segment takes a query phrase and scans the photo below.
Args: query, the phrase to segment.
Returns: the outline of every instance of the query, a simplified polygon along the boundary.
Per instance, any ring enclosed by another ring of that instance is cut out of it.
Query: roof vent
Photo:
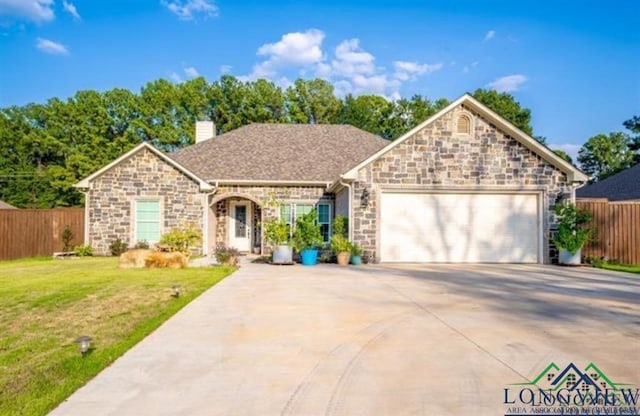
[[[215,137],[216,133],[215,126],[214,122],[210,121],[197,121],[195,128],[195,144],[211,138]]]

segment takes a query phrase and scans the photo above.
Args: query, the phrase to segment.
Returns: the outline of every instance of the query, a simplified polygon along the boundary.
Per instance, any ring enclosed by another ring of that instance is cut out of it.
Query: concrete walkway
[[[583,368],[592,361],[614,381],[640,385],[640,277],[585,268],[573,269],[545,266],[371,266],[340,268],[331,264],[312,267],[244,264],[240,270],[198,298],[69,398],[52,415],[450,415],[459,414],[488,415],[505,414],[504,387],[532,379],[553,361],[562,367],[571,362]]]

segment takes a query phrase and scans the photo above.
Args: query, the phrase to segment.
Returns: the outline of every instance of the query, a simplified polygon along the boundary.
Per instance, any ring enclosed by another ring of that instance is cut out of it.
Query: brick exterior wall
[[[333,203],[334,195],[326,193],[326,187],[322,186],[249,186],[235,185],[233,186],[219,186],[213,197],[215,204],[215,238],[212,242],[213,248],[217,244],[227,244],[228,240],[227,230],[229,221],[228,213],[229,201],[233,199],[239,200],[248,199],[253,200],[252,210],[254,223],[252,227],[256,228],[256,220],[264,221],[279,217],[279,203],[311,203],[326,202]],[[253,246],[260,246],[256,242],[254,233]],[[257,230],[257,234],[261,236],[260,230]]]
[[[161,208],[161,233],[168,231],[172,228],[191,224],[200,229],[202,228],[203,200],[197,183],[147,149],[143,149],[132,156],[93,180],[88,194],[89,208],[88,241],[97,255],[110,255],[109,245],[118,238],[126,242],[131,246],[135,245],[133,228],[134,202],[141,199],[159,199]],[[195,247],[199,252],[202,247]]]
[[[551,261],[548,232],[553,219],[553,207],[559,193],[570,191],[570,185],[567,181],[566,175],[548,163],[511,137],[498,130],[490,122],[460,105],[441,117],[375,161],[359,170],[354,186],[352,205],[353,209],[354,241],[362,245],[365,253],[372,260],[377,258],[377,201],[382,188],[443,189],[466,189],[483,187],[487,189],[513,189],[520,188],[539,189],[543,191],[544,220],[543,229],[544,263]],[[456,121],[461,114],[467,114],[472,120],[471,135],[454,134]],[[361,207],[360,197],[365,186],[370,192],[368,207]]]

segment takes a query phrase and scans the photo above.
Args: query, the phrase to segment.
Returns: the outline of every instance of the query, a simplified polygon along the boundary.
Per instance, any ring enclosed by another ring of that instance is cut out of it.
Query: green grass
[[[640,275],[640,265],[623,265],[606,263],[602,263],[597,265],[597,267],[601,268],[615,271],[619,271],[633,273],[639,273]]]
[[[36,258],[0,262],[0,415],[42,415],[48,412],[197,296],[234,271],[234,268],[144,269],[118,269],[116,258],[97,258],[56,260]],[[84,333],[93,337],[92,349],[86,357],[81,357],[75,338]],[[183,292],[179,298],[171,297],[173,284],[180,284]]]

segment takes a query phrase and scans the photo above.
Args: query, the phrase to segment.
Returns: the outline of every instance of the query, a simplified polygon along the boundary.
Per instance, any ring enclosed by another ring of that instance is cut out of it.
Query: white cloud
[[[212,0],[171,0],[173,1],[162,0],[160,3],[177,16],[181,20],[194,20],[199,15],[205,18],[214,17],[218,16],[220,10]]]
[[[53,0],[0,0],[0,15],[4,15],[20,19],[26,19],[37,23],[54,20],[55,16],[53,9],[52,11]]]
[[[342,41],[335,49],[334,54],[335,58],[329,63],[320,63],[317,67],[317,75],[321,76],[333,81],[337,95],[367,93],[377,94],[389,98],[397,95],[397,90],[402,82],[384,72],[384,68],[375,67],[375,56],[361,48],[359,39],[353,38]]]
[[[293,71],[295,75],[304,77],[315,76],[323,78],[333,83],[337,95],[368,93],[378,94],[388,98],[398,97],[402,82],[437,71],[443,67],[442,63],[433,64],[405,61],[394,61],[392,71],[388,71],[384,68],[376,65],[375,56],[362,48],[358,38],[345,39],[337,45],[332,54],[324,52],[323,43],[326,33],[317,29],[310,29],[303,32],[293,32],[283,35],[279,41],[262,45],[256,53],[266,59],[253,66],[250,75],[237,77],[245,81],[260,78],[277,79],[285,73],[289,74]]]
[[[185,67],[184,70],[185,75],[190,78],[195,78],[199,76],[201,76],[195,67]]]
[[[74,20],[79,21],[81,20],[81,17],[77,11],[76,7],[73,3],[63,0],[63,9],[71,15],[74,19]]]
[[[421,64],[417,62],[403,61],[395,61],[393,64],[396,70],[394,76],[398,79],[402,81],[413,79],[420,75],[425,75],[439,70],[443,68],[443,63],[431,64]]]
[[[221,65],[219,69],[219,72],[222,74],[227,74],[231,72],[233,68],[231,65]]]
[[[484,38],[484,41],[488,41],[494,38],[496,32],[493,30],[489,30],[486,34]]]
[[[575,163],[577,160],[578,153],[582,146],[577,144],[574,144],[566,143],[564,144],[547,144],[549,145],[547,146],[553,150],[562,150],[566,152],[572,159]]]
[[[41,38],[37,38],[36,43],[36,48],[46,53],[57,55],[68,55],[69,51],[67,47],[60,43],[50,40]]]
[[[184,73],[184,76],[179,73],[174,71],[169,74],[169,78],[176,83],[181,83],[185,81],[185,79],[198,77],[200,74],[195,67],[187,67],[183,68],[182,72]]]
[[[376,69],[374,63],[375,59],[373,55],[360,48],[359,39],[353,38],[342,42],[335,48],[335,58],[332,62],[329,72],[333,75],[339,75],[347,77],[352,77],[356,75],[366,75],[373,74]]]
[[[254,66],[252,73],[247,77],[248,79],[267,78],[274,76],[279,69],[295,67],[302,68],[315,65],[319,63],[323,60],[323,54],[321,46],[325,36],[324,32],[316,29],[310,29],[305,32],[294,32],[285,34],[278,42],[263,45],[258,49],[257,54],[261,56],[265,56],[266,60]]]
[[[493,89],[499,92],[514,92],[518,90],[523,83],[527,81],[527,77],[523,75],[519,74],[512,74],[514,75],[505,76],[497,79],[486,85],[486,87]]]

